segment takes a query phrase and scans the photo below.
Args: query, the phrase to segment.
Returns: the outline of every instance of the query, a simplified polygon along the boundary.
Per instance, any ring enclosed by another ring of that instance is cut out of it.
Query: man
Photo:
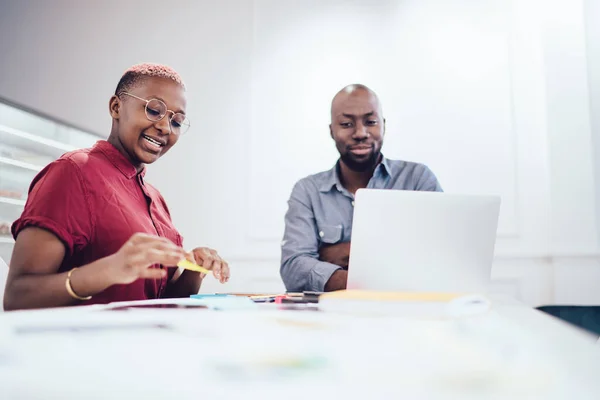
[[[346,288],[355,192],[361,188],[431,191],[442,191],[434,174],[422,164],[386,159],[381,153],[385,131],[385,123],[380,102],[376,94],[364,85],[354,84],[346,87],[337,93],[332,102],[330,132],[341,157],[332,169],[301,179],[294,187],[288,203],[289,207],[285,217],[285,231],[282,246],[281,275],[287,291],[332,291]]]

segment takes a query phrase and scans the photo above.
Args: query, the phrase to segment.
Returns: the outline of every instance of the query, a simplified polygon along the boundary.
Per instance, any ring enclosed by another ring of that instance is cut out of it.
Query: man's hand
[[[332,274],[330,278],[327,282],[324,289],[326,292],[346,289],[348,273],[346,270],[337,270]]]
[[[319,260],[331,263],[339,266],[345,269],[348,268],[350,248],[350,242],[344,242],[331,245],[326,245],[322,246],[319,250]]]

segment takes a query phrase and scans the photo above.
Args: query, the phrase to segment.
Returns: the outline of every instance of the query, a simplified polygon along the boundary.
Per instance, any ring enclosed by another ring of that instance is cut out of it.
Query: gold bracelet
[[[92,296],[82,297],[76,294],[72,288],[71,283],[71,277],[72,273],[78,268],[73,268],[68,272],[65,284],[66,289],[70,296],[78,300],[85,301],[85,300],[89,300],[93,297]]]

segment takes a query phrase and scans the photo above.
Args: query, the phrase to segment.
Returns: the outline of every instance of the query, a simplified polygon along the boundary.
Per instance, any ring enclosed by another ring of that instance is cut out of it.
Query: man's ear
[[[329,128],[330,132],[330,136],[333,140],[333,133],[332,126],[330,123]]]
[[[112,118],[115,119],[119,119],[120,115],[121,104],[121,100],[116,95],[112,95],[109,101],[109,112]]]
[[[382,136],[384,136],[386,132],[386,121],[384,117],[383,122],[383,131]]]

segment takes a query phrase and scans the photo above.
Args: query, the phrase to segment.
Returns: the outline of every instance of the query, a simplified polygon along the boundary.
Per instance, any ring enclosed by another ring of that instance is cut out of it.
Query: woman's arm
[[[69,294],[66,288],[67,273],[57,273],[65,254],[65,248],[62,242],[53,234],[48,231],[34,227],[29,227],[22,230],[17,237],[11,260],[4,298],[4,306],[5,310],[67,306],[80,302]],[[167,272],[162,269],[148,268],[154,264],[175,265],[186,255],[184,251],[166,239],[143,234],[134,234],[121,248],[117,253],[81,267],[72,273],[70,281],[72,290],[80,297],[92,296],[99,293],[114,284],[127,284],[139,279],[158,279],[164,277]]]
[[[25,229],[18,235],[14,248],[9,270],[4,297],[4,310],[10,310],[32,308],[67,306],[80,302],[67,293],[65,284],[68,273],[57,273],[65,254],[65,248],[62,242],[53,234],[48,231],[38,228],[31,227]],[[104,290],[113,284],[108,273],[110,260],[104,258],[80,268],[71,275],[71,287],[76,294],[82,297],[96,294]]]

